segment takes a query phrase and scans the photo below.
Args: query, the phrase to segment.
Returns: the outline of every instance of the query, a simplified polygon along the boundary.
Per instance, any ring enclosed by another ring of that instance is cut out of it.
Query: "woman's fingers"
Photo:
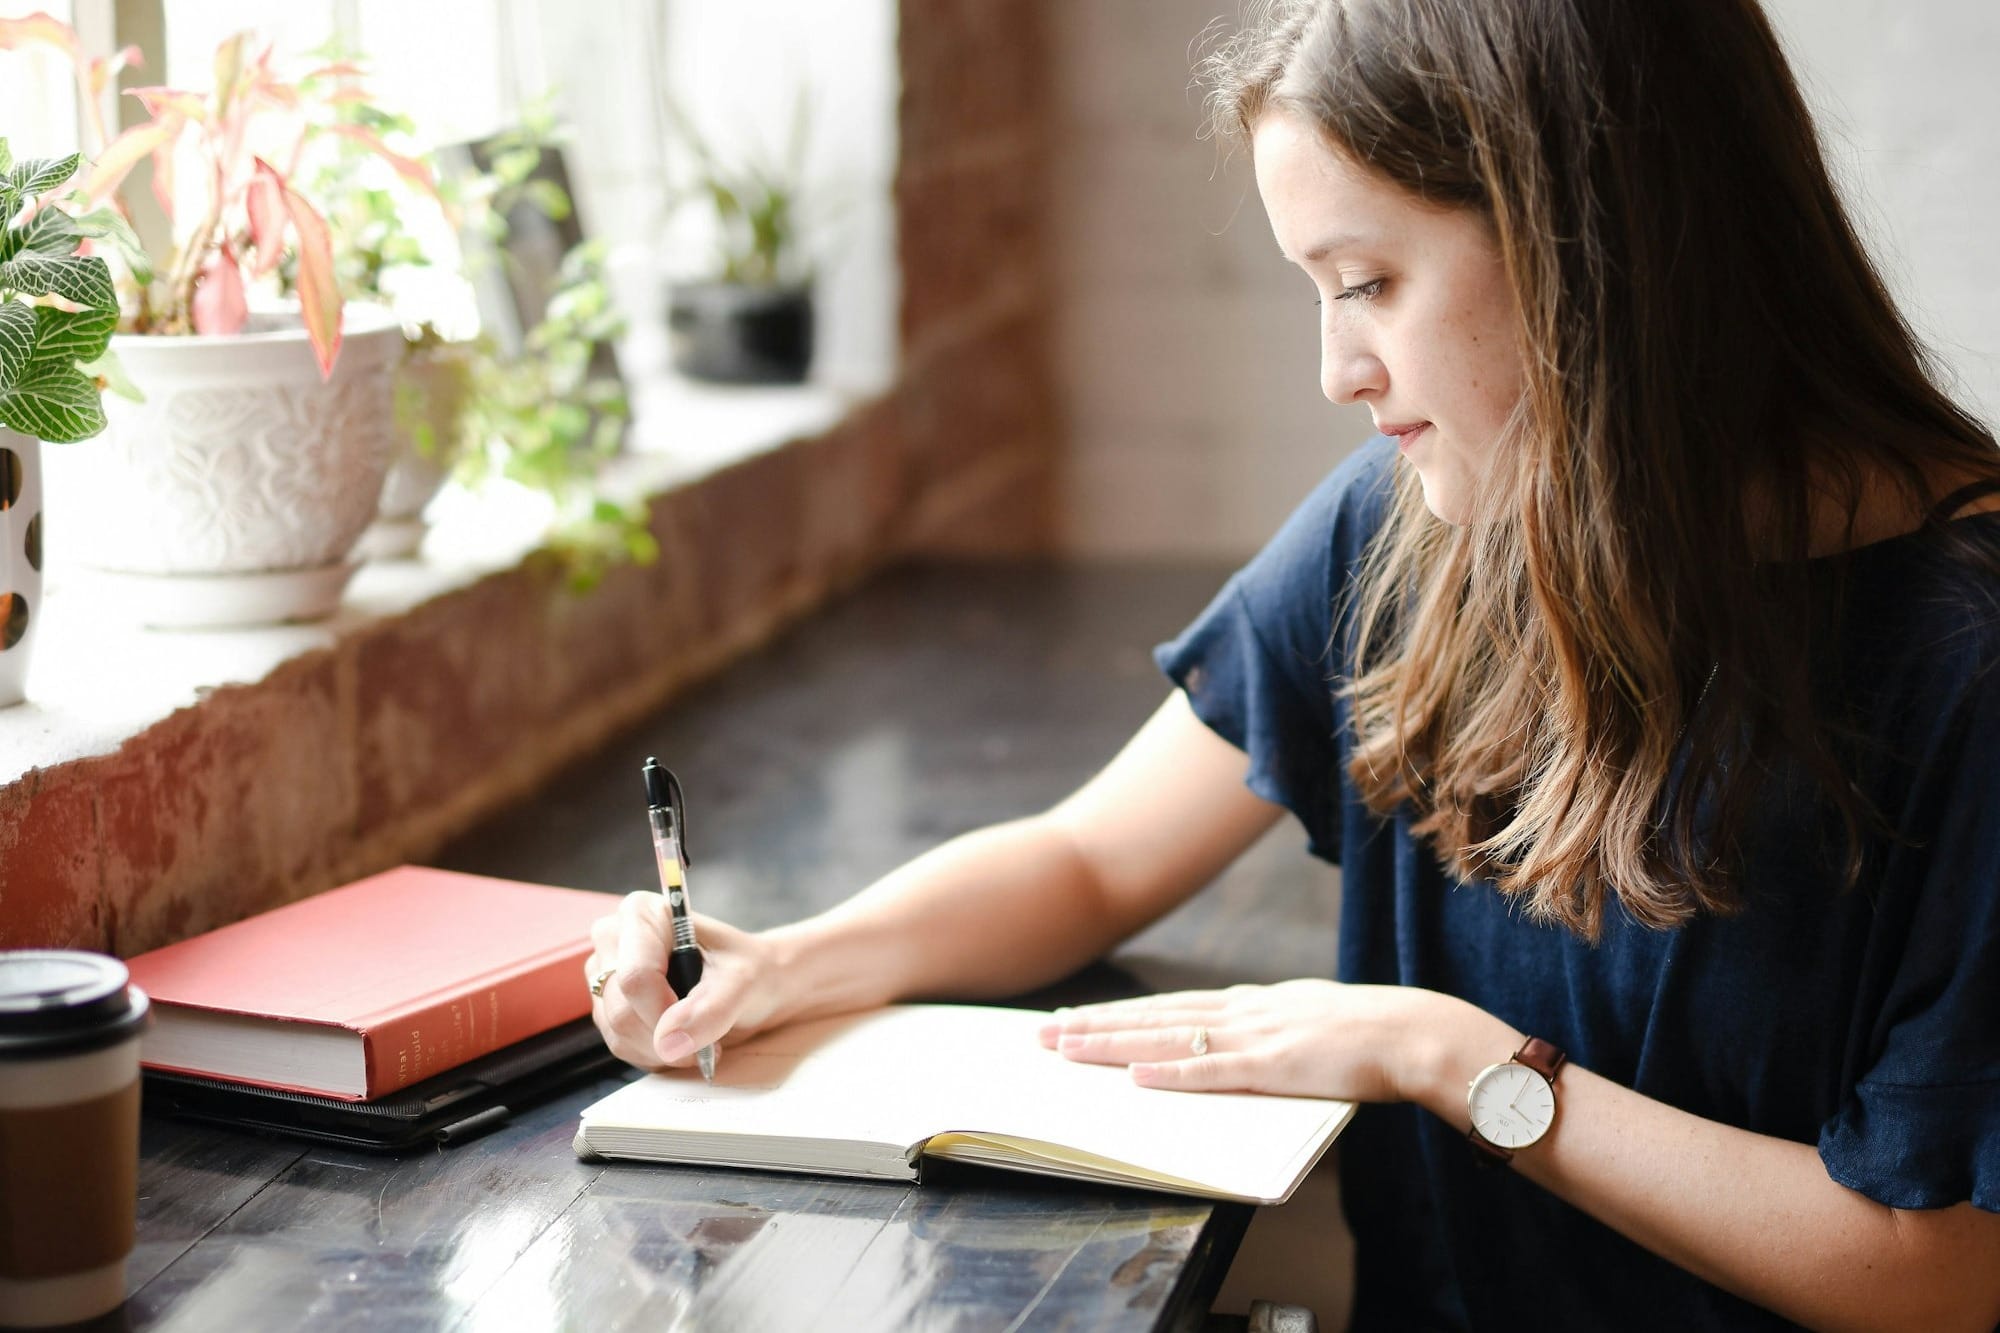
[[[651,1036],[652,1047],[662,1064],[687,1064],[702,1047],[719,1043],[729,1029],[739,1008],[746,980],[738,971],[725,965],[706,967],[702,980],[687,997],[670,1005],[656,1023]]]
[[[608,960],[599,965],[613,969],[596,1000],[594,1014],[609,1046],[620,1058],[644,1068],[656,1068],[660,1062],[652,1042],[653,1030],[674,996],[665,979],[666,943],[664,900],[657,893],[639,892],[627,895],[617,912],[609,954],[599,942],[597,951]],[[600,940],[599,930],[593,927],[593,941]]]
[[[1212,1024],[1224,1013],[1221,1004],[1200,1003],[1202,996],[1157,997],[1178,1002],[1172,1005],[1144,1006],[1091,1006],[1056,1012],[1039,1030],[1043,1046],[1055,1048],[1059,1040],[1068,1036],[1155,1030],[1166,1028],[1190,1029],[1197,1025]]]
[[[1152,1088],[1189,1091],[1264,1091],[1257,1077],[1258,1064],[1252,1056],[1235,1052],[1222,1052],[1162,1062],[1139,1062],[1131,1065],[1130,1073],[1135,1083]]]
[[[1055,1047],[1065,1058],[1084,1063],[1125,1064],[1192,1059],[1218,1050],[1221,1043],[1206,1025],[1187,1023],[1159,1027],[1088,1033],[1063,1032]]]
[[[666,978],[672,930],[664,899],[658,893],[640,892],[626,896],[615,915],[599,919],[592,927],[593,952],[584,969],[593,987],[603,978],[593,1003],[593,1017],[609,1048],[624,1061],[647,1070],[693,1063],[697,1050],[720,1042],[730,1032],[754,1032],[770,1020],[772,977],[768,955],[756,936],[699,914],[694,918],[704,957],[703,976],[686,997],[676,997]]]

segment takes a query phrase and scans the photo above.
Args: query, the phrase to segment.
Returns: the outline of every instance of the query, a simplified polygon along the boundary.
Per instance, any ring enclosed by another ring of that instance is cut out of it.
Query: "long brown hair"
[[[1536,915],[1595,939],[1612,893],[1637,920],[1661,928],[1742,906],[1737,866],[1747,813],[1783,754],[1801,766],[1845,831],[1844,879],[1858,879],[1866,834],[1880,823],[1838,759],[1841,724],[1815,697],[1813,659],[1838,629],[1823,577],[1808,562],[1814,512],[1843,505],[1852,537],[1866,486],[1885,479],[1916,512],[1941,474],[2000,477],[1991,434],[1936,387],[1932,363],[1894,306],[1835,194],[1804,104],[1767,19],[1753,0],[1271,0],[1203,63],[1216,127],[1243,138],[1264,110],[1281,107],[1318,126],[1332,146],[1425,202],[1474,210],[1489,222],[1520,310],[1525,391],[1507,429],[1485,519],[1456,528],[1433,519],[1408,468],[1358,579],[1351,776],[1378,813],[1411,801],[1422,832],[1457,875],[1487,876]],[[1684,736],[1689,756],[1669,802],[1670,777]]]

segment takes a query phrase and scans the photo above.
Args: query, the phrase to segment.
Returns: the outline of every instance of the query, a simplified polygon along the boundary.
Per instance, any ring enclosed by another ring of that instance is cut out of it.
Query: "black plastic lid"
[[[45,1058],[110,1045],[126,1039],[144,1025],[149,1006],[143,993],[129,986],[129,971],[118,959],[103,954],[60,950],[0,951],[0,1060]]]

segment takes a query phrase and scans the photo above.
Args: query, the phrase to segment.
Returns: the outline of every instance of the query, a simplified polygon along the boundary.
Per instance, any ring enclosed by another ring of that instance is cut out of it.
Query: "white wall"
[[[1204,114],[1191,84],[1190,44],[1231,0],[1088,0],[1051,5],[1057,140],[1049,230],[1060,295],[1056,331],[1059,388],[1070,429],[1062,538],[1066,550],[1086,556],[1235,558],[1255,550],[1320,476],[1370,431],[1365,409],[1333,409],[1318,393],[1315,295],[1304,276],[1280,259],[1242,154],[1225,165],[1215,144],[1195,139]]]
[[[0,138],[8,139],[11,156],[16,160],[65,156],[79,148],[74,109],[74,78],[68,61],[57,53],[45,50],[0,53]],[[0,19],[22,19],[38,12],[46,12],[67,23],[76,21],[72,0],[0,0]]]
[[[1194,139],[1203,114],[1190,84],[1192,43],[1214,17],[1236,13],[1233,0],[1085,0],[1051,5],[1059,140],[1050,223],[1062,296],[1057,328],[1061,392],[1072,429],[1064,542],[1076,554],[1134,558],[1241,557],[1255,550],[1317,479],[1370,430],[1365,410],[1332,408],[1318,395],[1314,297],[1306,280],[1279,259],[1242,156],[1224,168],[1213,145]],[[1989,68],[2000,54],[2000,5],[1983,0],[1766,0],[1800,71],[1858,215],[1910,317],[1941,353],[1973,409],[2000,425],[2000,83]]]
[[[1765,0],[1819,121],[1823,140],[1850,207],[1904,311],[1956,380],[1957,397],[2000,430],[2000,84],[1993,67],[2000,54],[2000,4],[1980,0]]]

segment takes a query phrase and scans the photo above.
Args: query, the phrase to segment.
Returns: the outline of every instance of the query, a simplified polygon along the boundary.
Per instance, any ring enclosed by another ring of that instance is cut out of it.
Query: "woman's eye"
[[[1371,300],[1378,296],[1385,285],[1386,279],[1377,279],[1367,282],[1344,288],[1336,296],[1336,300]]]

